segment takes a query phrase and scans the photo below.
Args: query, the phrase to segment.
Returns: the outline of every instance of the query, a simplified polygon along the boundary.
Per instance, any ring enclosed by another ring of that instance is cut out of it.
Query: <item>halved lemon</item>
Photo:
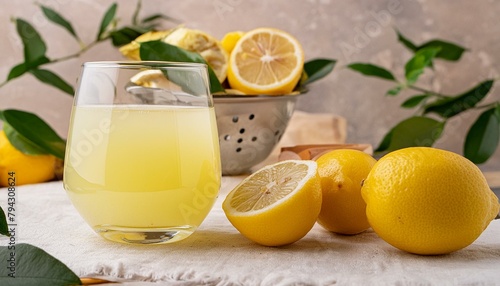
[[[228,73],[228,79],[231,87],[242,91],[249,94],[268,94],[272,95],[287,94],[291,92],[301,77],[304,63],[304,55],[302,47],[298,40],[286,32],[272,28],[258,28],[244,34],[236,44],[230,55]]]
[[[317,165],[315,161],[288,160],[264,167],[243,180],[237,187],[230,192],[223,203],[223,209],[228,219],[239,232],[249,239],[257,243],[268,246],[278,246],[290,244],[304,237],[314,225],[321,208],[321,190],[320,181],[317,171]]]

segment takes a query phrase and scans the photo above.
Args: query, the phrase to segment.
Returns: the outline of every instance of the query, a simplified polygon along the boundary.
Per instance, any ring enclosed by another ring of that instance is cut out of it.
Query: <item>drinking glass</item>
[[[89,62],[84,64],[74,100],[67,145],[64,172],[64,187],[74,206],[94,231],[109,240],[126,243],[154,244],[178,241],[192,234],[208,214],[213,205],[219,191],[221,178],[220,155],[213,102],[209,89],[207,67],[201,63],[141,62]]]

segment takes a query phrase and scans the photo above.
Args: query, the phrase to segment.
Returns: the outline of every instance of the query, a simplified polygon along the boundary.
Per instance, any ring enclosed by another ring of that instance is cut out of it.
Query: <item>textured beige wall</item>
[[[377,144],[385,133],[396,121],[411,116],[414,111],[400,110],[399,105],[410,93],[394,98],[383,97],[384,92],[391,87],[390,83],[360,76],[342,67],[353,61],[373,62],[395,70],[401,77],[404,63],[410,54],[397,43],[393,27],[397,27],[406,35],[418,43],[437,37],[443,38],[463,45],[470,49],[459,63],[440,63],[436,65],[436,74],[427,73],[420,84],[448,94],[458,93],[489,77],[498,76],[500,68],[500,20],[500,1],[443,0],[439,1],[413,0],[345,0],[341,1],[327,0],[290,1],[284,0],[191,0],[179,1],[157,0],[143,0],[143,15],[148,15],[159,11],[179,19],[190,27],[204,30],[219,38],[231,30],[247,30],[262,26],[276,27],[286,30],[296,36],[303,44],[307,59],[318,57],[330,57],[340,60],[333,74],[312,86],[310,93],[299,100],[298,108],[305,111],[340,114],[348,119],[348,141]],[[60,28],[48,23],[32,0],[0,1],[0,36],[0,79],[6,78],[10,68],[22,60],[22,49],[10,17],[20,17],[33,23],[47,41],[49,57],[59,57],[76,51],[79,47],[68,34]],[[19,108],[37,113],[55,127],[62,136],[66,135],[71,102],[70,97],[33,79],[29,74],[12,82],[0,89],[0,108]],[[40,2],[52,7],[61,12],[70,20],[83,40],[88,43],[95,37],[100,17],[113,1],[109,0],[40,0]],[[77,59],[54,65],[50,67],[71,83],[76,80],[82,62],[92,60],[117,60],[122,59],[118,52],[107,42],[95,47]],[[464,135],[478,113],[468,113],[454,119],[449,123],[445,134],[437,146],[461,153]],[[119,1],[118,16],[127,24],[135,7],[135,1]],[[487,169],[500,169],[500,148],[491,160],[481,167]],[[500,89],[496,86],[487,101],[500,100]],[[173,24],[166,23],[166,28]]]

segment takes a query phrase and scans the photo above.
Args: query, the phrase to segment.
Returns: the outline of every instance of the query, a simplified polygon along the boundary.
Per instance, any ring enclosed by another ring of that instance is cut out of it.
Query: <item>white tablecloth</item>
[[[106,241],[91,230],[72,206],[60,182],[21,186],[17,187],[18,226],[17,243],[29,243],[42,248],[65,263],[80,276],[101,276],[139,281],[161,281],[169,285],[288,285],[292,284],[307,285],[388,285],[500,285],[500,220],[493,221],[481,236],[469,247],[448,255],[436,256],[420,256],[406,253],[394,248],[383,241],[371,230],[355,236],[343,236],[330,233],[316,225],[306,237],[291,245],[277,248],[260,246],[242,237],[226,218],[220,205],[227,194],[243,177],[224,177],[222,189],[217,202],[202,226],[189,238],[173,244],[150,246],[125,245]],[[5,188],[0,190],[0,206],[6,207],[7,193]],[[0,238],[0,245],[7,245],[7,238]]]

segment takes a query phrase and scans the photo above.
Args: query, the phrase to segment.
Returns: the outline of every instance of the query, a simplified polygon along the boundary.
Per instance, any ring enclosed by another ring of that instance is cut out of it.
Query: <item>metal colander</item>
[[[298,95],[270,96],[265,95],[245,96],[235,96],[225,95],[223,96],[214,96],[214,103],[220,142],[222,171],[222,175],[236,175],[249,172],[250,168],[266,159],[281,138],[293,113]]]

